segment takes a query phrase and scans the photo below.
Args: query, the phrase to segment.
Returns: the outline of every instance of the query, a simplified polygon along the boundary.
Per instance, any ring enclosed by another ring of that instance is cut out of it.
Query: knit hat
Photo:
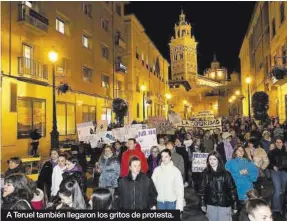
[[[262,135],[263,137],[268,134],[270,137],[270,132],[266,130],[264,131],[263,131]]]

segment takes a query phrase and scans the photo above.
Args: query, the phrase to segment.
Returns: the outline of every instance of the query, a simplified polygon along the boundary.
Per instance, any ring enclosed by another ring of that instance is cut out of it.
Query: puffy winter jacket
[[[110,188],[116,188],[118,184],[118,180],[120,173],[120,165],[118,161],[116,156],[112,156],[109,158],[102,156],[99,161],[99,169],[101,170],[101,174],[99,180],[99,187]]]
[[[166,165],[162,163],[159,167],[155,168],[152,178],[156,187],[158,194],[157,201],[162,202],[169,201],[167,202],[172,202],[176,201],[176,209],[183,211],[184,194],[184,190],[183,181],[181,174],[178,168],[174,166],[173,162],[171,161],[170,163]]]
[[[150,209],[157,204],[157,192],[154,184],[151,178],[144,174],[140,172],[134,181],[130,172],[127,176],[120,179],[119,185],[116,191],[115,198],[118,198],[118,203],[117,207],[120,209],[133,210],[139,210]]]
[[[274,166],[279,167],[277,168],[281,171],[287,171],[287,152],[286,147],[282,147],[282,149],[281,150],[277,148],[274,149],[269,152],[268,154],[269,162],[270,160],[269,168],[273,170]]]
[[[135,156],[136,157],[141,161],[141,172],[145,173],[148,171],[148,167],[147,160],[145,157],[144,153],[141,151],[140,146],[141,145],[137,144],[134,150],[129,150],[129,149],[123,153],[122,158],[121,165],[121,169],[120,176],[123,177],[127,176],[129,172],[129,160],[133,157]]]
[[[202,174],[202,181],[199,193],[200,193],[201,201],[201,205],[203,206],[210,205],[222,207],[228,207],[232,206],[233,209],[237,209],[237,192],[234,180],[233,180],[232,176],[228,171],[214,172],[207,171],[207,169],[205,169]]]

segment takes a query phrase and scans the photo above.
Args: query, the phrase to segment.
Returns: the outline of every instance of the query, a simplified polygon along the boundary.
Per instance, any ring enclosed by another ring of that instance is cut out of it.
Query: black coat
[[[236,186],[231,174],[227,171],[217,172],[210,172],[205,169],[203,172],[202,177],[202,181],[199,193],[200,193],[201,201],[201,205],[203,206],[210,205],[224,207],[228,207],[232,206],[233,209],[237,209],[237,193]]]
[[[269,151],[268,156],[270,162],[269,164],[269,168],[273,170],[273,167],[276,166],[281,171],[287,171],[287,154],[286,147],[282,147],[282,149],[281,150],[277,148],[273,149],[274,150]]]
[[[125,146],[121,146],[120,149],[120,151],[117,156],[119,162],[121,162],[123,153],[127,150],[127,147]]]
[[[37,183],[38,188],[44,191],[46,191],[47,196],[50,197],[51,192],[52,180],[53,166],[51,161],[49,160],[44,163],[40,171]]]
[[[6,210],[32,210],[32,207],[30,203],[26,200],[22,200],[14,194],[12,193],[5,197],[2,197],[2,202],[1,209]]]
[[[119,185],[116,192],[116,198],[118,198],[118,203],[117,207],[120,209],[131,210],[139,210],[150,209],[157,204],[157,191],[153,182],[151,178],[150,178],[146,175],[140,172],[134,181],[132,178],[131,172],[127,177],[120,178]]]
[[[22,166],[19,166],[13,169],[9,169],[6,171],[4,176],[5,178],[13,174],[20,173],[25,173],[24,167],[23,169]]]
[[[147,174],[150,178],[151,177],[153,173],[153,162],[152,155],[150,155],[147,160],[148,166],[149,170],[148,168]],[[158,155],[156,160],[157,166],[159,166],[160,160],[160,155]]]

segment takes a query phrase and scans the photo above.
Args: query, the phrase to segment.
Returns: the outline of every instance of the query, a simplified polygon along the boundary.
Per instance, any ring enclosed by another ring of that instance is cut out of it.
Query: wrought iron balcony
[[[20,21],[24,22],[45,32],[48,32],[49,20],[45,17],[31,8],[27,6],[24,4],[19,4],[18,7],[18,21]]]
[[[47,82],[48,80],[48,69],[47,65],[41,64],[41,63],[31,59],[23,57],[19,57],[18,60],[18,75],[25,78],[43,81]]]

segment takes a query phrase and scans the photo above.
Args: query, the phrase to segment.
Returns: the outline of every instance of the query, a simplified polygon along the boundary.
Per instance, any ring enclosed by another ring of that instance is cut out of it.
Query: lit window
[[[218,71],[217,74],[218,77],[222,77],[222,71]]]
[[[90,82],[92,81],[93,73],[92,69],[91,69],[87,67],[83,66],[82,69],[83,79]]]
[[[210,76],[212,77],[210,78],[215,78],[215,72],[211,72]]]
[[[109,76],[103,75],[102,76],[102,87],[105,88],[109,88]]]
[[[61,33],[64,34],[65,34],[65,22],[64,21],[59,19],[60,18],[56,18],[56,30]]]
[[[89,48],[89,38],[87,36],[83,35],[82,38],[82,43],[85,48]]]
[[[61,136],[62,135],[71,135],[75,134],[76,130],[76,124],[75,105],[73,104],[67,103],[63,103],[59,102],[58,104],[57,102],[57,120],[58,130]]]
[[[95,122],[96,120],[96,108],[95,106],[83,105],[82,108],[82,122]]]

